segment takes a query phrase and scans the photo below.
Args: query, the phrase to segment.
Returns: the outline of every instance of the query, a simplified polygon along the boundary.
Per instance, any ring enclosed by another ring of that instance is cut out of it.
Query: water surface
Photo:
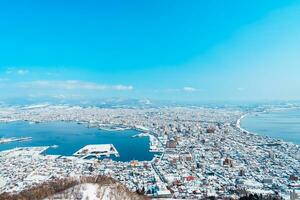
[[[132,136],[139,133],[139,132],[135,130],[113,131],[106,131],[95,128],[88,128],[84,125],[73,122],[51,122],[35,124],[29,124],[28,122],[18,121],[19,122],[4,123],[0,123],[0,137],[32,137],[32,141],[16,142],[8,143],[4,144],[0,144],[0,151],[16,147],[33,146],[48,146],[57,145],[60,147],[48,149],[46,153],[56,155],[71,155],[84,146],[90,144],[114,144],[120,155],[119,159],[112,156],[113,160],[128,161],[136,159],[141,161],[146,160],[151,160],[153,157],[153,153],[149,152],[149,137],[143,137],[141,138],[137,137],[133,138]]]
[[[261,113],[248,115],[241,121],[241,127],[251,132],[263,135],[272,137],[278,139],[283,139],[281,140],[292,142],[300,145],[300,109],[291,109],[287,110]]]

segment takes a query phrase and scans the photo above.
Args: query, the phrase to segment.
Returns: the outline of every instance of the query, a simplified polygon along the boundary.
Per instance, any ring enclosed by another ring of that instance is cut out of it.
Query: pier
[[[79,157],[84,159],[90,157],[94,157],[101,158],[101,156],[105,156],[109,157],[110,155],[114,155],[119,158],[119,154],[113,144],[95,144],[93,145],[88,145],[82,148],[73,154],[74,156]]]
[[[13,142],[15,142],[28,141],[32,140],[32,137],[26,137],[16,138],[12,137],[14,138],[0,138],[0,144],[8,143]]]

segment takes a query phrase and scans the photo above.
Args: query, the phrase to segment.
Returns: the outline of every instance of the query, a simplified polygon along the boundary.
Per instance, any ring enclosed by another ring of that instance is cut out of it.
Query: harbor
[[[0,146],[0,167],[0,171],[4,171],[1,192],[17,192],[54,178],[87,175],[99,175],[110,176],[124,184],[130,190],[140,192],[152,197],[171,197],[175,199],[202,199],[208,197],[217,197],[224,199],[237,199],[247,193],[255,192],[260,195],[269,195],[289,198],[290,192],[299,189],[299,168],[300,150],[299,146],[273,138],[246,132],[239,128],[240,120],[246,112],[241,110],[201,108],[194,108],[138,109],[134,110],[87,108],[62,106],[58,107],[49,106],[44,108],[25,109],[16,111],[10,108],[3,112],[3,118],[14,119],[18,122],[0,123],[0,129],[1,137],[8,138],[7,132],[14,137],[30,136],[34,140],[18,143],[7,143]],[[124,127],[148,127],[142,131],[132,130],[105,132],[97,127],[87,128],[86,124],[91,122],[97,124],[108,124],[118,126],[122,123]],[[37,156],[35,146],[53,146]],[[28,124],[29,121],[41,121],[36,124]],[[21,185],[16,184],[23,180]]]
[[[111,156],[110,158],[119,161],[129,161],[134,159],[139,161],[152,160],[154,153],[149,152],[150,146],[150,137],[131,137],[140,133],[139,131],[129,129],[121,131],[108,131],[100,130],[96,127],[92,128],[87,128],[85,123],[69,122],[56,121],[52,122],[43,122],[35,124],[29,124],[29,122],[23,121],[15,121],[17,122],[0,123],[0,138],[20,138],[31,137],[31,140],[25,140],[21,142],[16,142],[2,143],[0,146],[0,151],[18,147],[41,146],[51,146],[56,145],[55,148],[50,148],[45,151],[45,155],[50,155],[73,156],[74,152],[76,152],[87,145],[96,144],[113,144],[115,149],[117,149],[120,156]],[[128,144],[133,144],[129,148]],[[33,120],[36,121],[44,121],[42,120]],[[138,147],[139,151],[135,151]],[[101,157],[106,158],[106,155]]]

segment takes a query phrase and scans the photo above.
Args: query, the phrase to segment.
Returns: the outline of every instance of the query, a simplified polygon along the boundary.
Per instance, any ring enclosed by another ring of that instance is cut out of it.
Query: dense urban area
[[[147,108],[106,108],[71,106],[62,105],[58,106],[50,105],[43,106],[2,107],[0,113],[0,120],[4,123],[15,121],[27,121],[33,123],[40,123],[52,121],[74,121],[89,127],[95,127],[115,130],[125,128],[138,129],[141,133],[141,137],[149,137],[150,145],[149,151],[156,153],[151,161],[141,161],[135,160],[128,162],[115,161],[106,156],[101,159],[85,159],[74,156],[48,155],[43,153],[48,147],[27,147],[10,149],[0,152],[0,193],[16,193],[50,180],[62,178],[96,175],[103,175],[111,177],[120,182],[132,191],[157,198],[192,199],[199,199],[210,197],[237,199],[247,194],[255,194],[287,199],[296,199],[298,189],[300,185],[299,177],[300,173],[300,147],[294,144],[250,133],[240,127],[240,121],[247,112],[241,109],[225,108],[181,107]],[[10,138],[0,138],[4,142],[10,142]],[[19,138],[11,138],[16,141]]]

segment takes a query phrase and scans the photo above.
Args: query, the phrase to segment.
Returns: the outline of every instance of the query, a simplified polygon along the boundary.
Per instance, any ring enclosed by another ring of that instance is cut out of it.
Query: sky
[[[65,101],[73,99],[83,100],[109,98],[126,98],[200,102],[205,101],[250,101],[273,100],[300,100],[300,1],[283,0],[191,0],[187,1],[175,0],[96,1],[91,0],[81,1],[74,0],[28,1],[5,0],[0,2],[0,100],[23,99],[55,99]]]

